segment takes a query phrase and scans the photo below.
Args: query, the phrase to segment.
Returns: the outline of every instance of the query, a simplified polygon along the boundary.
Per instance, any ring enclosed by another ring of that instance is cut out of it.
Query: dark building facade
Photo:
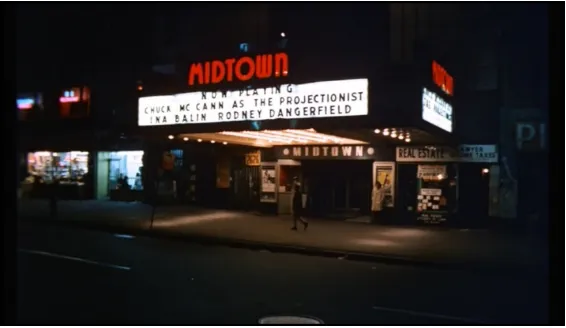
[[[394,185],[388,201],[392,215],[400,222],[418,222],[417,217],[429,223],[443,223],[447,216],[456,217],[459,202],[458,179],[464,181],[479,176],[484,184],[480,186],[485,205],[478,213],[487,217],[489,169],[497,160],[496,140],[483,139],[482,143],[459,147],[462,137],[458,130],[459,102],[465,101],[458,96],[458,61],[452,58],[457,46],[457,35],[437,34],[456,23],[458,8],[437,6],[376,4],[346,7],[328,5],[316,23],[310,24],[321,8],[305,3],[293,8],[278,4],[254,6],[234,11],[202,38],[189,33],[174,33],[185,29],[184,22],[173,19],[180,11],[158,22],[159,30],[171,35],[174,41],[157,32],[155,40],[170,40],[158,48],[159,65],[154,66],[154,74],[143,78],[144,90],[138,111],[167,107],[167,96],[190,99],[185,105],[202,106],[201,99],[189,94],[210,97],[233,93],[249,94],[248,107],[278,107],[261,101],[280,100],[279,96],[261,98],[252,91],[271,92],[287,85],[301,87],[310,83],[351,80],[367,83],[367,91],[362,88],[367,110],[354,116],[331,115],[302,118],[292,115],[277,120],[252,118],[225,122],[217,116],[212,122],[205,122],[217,113],[212,111],[203,116],[187,116],[187,121],[169,116],[167,123],[151,121],[150,115],[139,114],[139,133],[147,142],[146,155],[147,181],[157,181],[169,171],[177,187],[184,173],[186,181],[181,183],[189,200],[225,207],[233,205],[287,214],[292,175],[301,177],[307,198],[307,209],[313,215],[333,216],[340,212],[369,214],[373,181],[381,178]],[[289,72],[284,79],[254,79],[243,83],[235,82],[212,85],[188,85],[190,64],[224,59],[282,53],[288,58]],[[267,130],[274,138],[279,133],[317,133],[350,141],[354,144],[309,142],[295,145],[275,144],[269,147],[255,147],[236,138],[255,133],[260,139]],[[423,118],[423,96],[455,109],[450,113],[449,126],[438,121],[428,122]],[[173,149],[183,150],[181,170],[163,170],[159,168]],[[341,91],[346,94],[355,82],[342,84]],[[162,103],[147,102],[150,96],[161,96]],[[333,93],[328,83],[323,87],[325,93]],[[457,174],[460,166],[472,173]],[[261,185],[261,177],[275,181]],[[222,29],[223,24],[242,28]],[[256,154],[260,160],[249,162]],[[466,199],[478,197],[472,192]],[[170,107],[181,106],[173,102]]]
[[[509,100],[501,95],[515,88],[501,77],[517,69],[503,66],[510,51],[499,32],[503,29],[494,18],[487,24],[474,23],[490,15],[494,8],[471,4],[388,4],[327,5],[301,4],[249,4],[243,7],[228,4],[217,8],[186,6],[156,8],[139,29],[144,34],[146,66],[138,65],[118,80],[102,75],[88,82],[91,92],[90,118],[96,127],[89,136],[98,136],[91,148],[94,179],[92,197],[128,200],[153,198],[156,191],[161,199],[216,207],[250,209],[284,214],[289,212],[292,178],[296,176],[301,180],[309,215],[331,217],[364,215],[369,213],[372,187],[376,179],[391,185],[386,207],[393,221],[399,223],[454,223],[465,225],[485,224],[489,217],[510,217],[506,179],[513,175],[514,150],[504,150],[511,142],[503,137]],[[270,78],[255,77],[245,81],[226,81],[212,85],[195,83],[199,77],[197,73],[189,84],[191,64],[202,63],[203,81],[207,81],[207,66],[218,60],[228,69],[227,59],[249,57],[255,64],[258,55],[284,54],[288,65]],[[314,111],[294,112],[285,98],[295,96],[294,92],[301,92],[305,99],[318,95],[335,96],[339,100],[329,100]],[[221,119],[219,108],[200,111],[203,105],[231,107],[234,103],[244,102],[245,108],[229,108]],[[284,109],[279,120],[257,114],[262,109]],[[39,145],[29,141],[23,149],[56,149],[46,141]],[[246,119],[227,118],[227,112],[249,115]],[[425,107],[443,115],[425,118]],[[201,106],[181,113],[180,106]],[[172,107],[176,114],[157,113]],[[123,192],[118,189],[136,190],[136,196]],[[59,129],[72,136],[77,134],[71,129]],[[357,114],[347,116],[346,105]],[[523,139],[531,135],[524,126]],[[211,100],[228,96],[230,101]],[[128,176],[125,185],[120,176]]]

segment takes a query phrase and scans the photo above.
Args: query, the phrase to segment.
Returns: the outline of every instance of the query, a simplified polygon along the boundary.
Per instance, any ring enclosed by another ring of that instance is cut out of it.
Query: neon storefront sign
[[[64,90],[63,96],[59,98],[60,103],[75,103],[80,101],[79,93],[77,91],[73,90],[66,90],[65,92]]]
[[[31,98],[23,98],[21,99],[17,99],[17,108],[20,110],[28,110],[32,108],[35,104],[35,100]]]

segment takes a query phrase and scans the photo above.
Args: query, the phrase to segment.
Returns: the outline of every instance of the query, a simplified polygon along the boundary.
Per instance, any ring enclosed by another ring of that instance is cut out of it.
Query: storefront
[[[492,208],[497,207],[497,199],[499,183],[499,157],[496,145],[462,145],[456,148],[440,146],[409,147],[398,147],[396,153],[398,184],[403,186],[399,197],[398,208],[399,218],[407,222],[414,220],[419,223],[426,224],[438,224],[458,226],[487,226]]]
[[[27,196],[37,198],[45,198],[50,191],[49,186],[56,181],[59,183],[59,192],[58,197],[66,199],[82,199],[89,198],[92,186],[92,182],[89,161],[89,152],[85,151],[67,151],[63,152],[41,151],[27,153],[27,177],[24,182],[24,189]]]
[[[141,150],[123,150],[125,151],[97,152],[96,169],[96,199],[124,200],[139,200],[143,199],[142,195],[143,187],[142,175],[143,165],[143,158],[144,152]]]

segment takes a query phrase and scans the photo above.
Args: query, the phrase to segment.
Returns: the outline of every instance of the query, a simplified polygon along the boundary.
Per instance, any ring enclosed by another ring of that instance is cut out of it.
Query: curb
[[[222,246],[226,247],[270,252],[275,253],[300,254],[299,255],[333,258],[338,259],[392,265],[398,265],[434,269],[475,272],[479,273],[512,275],[517,274],[540,274],[540,267],[537,271],[533,265],[493,265],[492,263],[435,261],[381,254],[363,253],[339,250],[297,246],[265,242],[260,242],[229,238],[177,233],[160,230],[150,230],[146,227],[128,227],[117,224],[106,224],[94,222],[80,222],[68,220],[22,219],[21,223],[36,223],[47,225],[77,228],[112,233],[128,234],[136,236],[171,240],[204,245]]]

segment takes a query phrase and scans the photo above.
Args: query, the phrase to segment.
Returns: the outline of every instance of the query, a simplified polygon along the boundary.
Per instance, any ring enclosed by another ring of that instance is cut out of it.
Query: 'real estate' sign
[[[227,122],[236,121],[255,121],[266,120],[356,116],[368,115],[368,79],[351,79],[349,80],[328,81],[294,85],[288,84],[265,88],[211,92],[194,92],[163,96],[140,97],[138,103],[138,126],[147,126]]]
[[[493,163],[499,162],[497,146],[495,145],[459,145],[458,150],[447,147],[439,146],[419,146],[397,147],[396,152],[396,162],[460,162]]]
[[[274,147],[275,154],[278,159],[373,159],[375,156],[375,149],[369,145],[306,145],[304,146],[292,146]]]

